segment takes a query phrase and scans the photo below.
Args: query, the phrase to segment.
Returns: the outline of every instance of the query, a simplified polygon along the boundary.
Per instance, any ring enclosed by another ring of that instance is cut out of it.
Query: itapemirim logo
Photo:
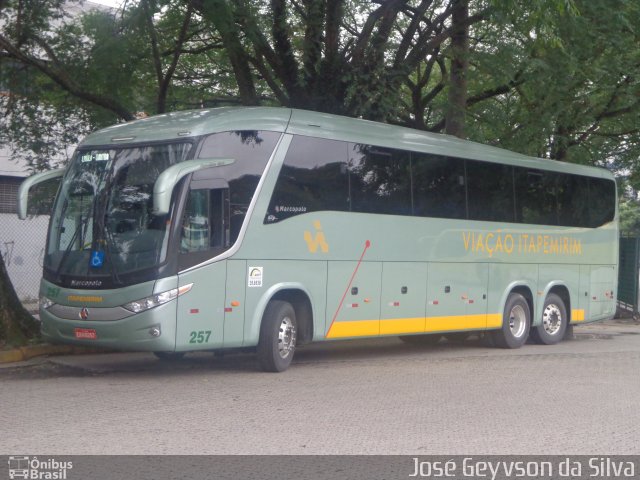
[[[17,479],[48,480],[68,480],[67,472],[73,468],[73,462],[67,461],[59,461],[50,457],[41,461],[38,457],[22,456],[9,456],[8,462],[9,476],[10,480]]]
[[[329,249],[329,246],[325,238],[320,221],[315,220],[313,224],[315,231],[315,236],[309,231],[304,231],[304,239],[307,244],[309,252],[316,253],[319,247],[323,253],[328,253]]]

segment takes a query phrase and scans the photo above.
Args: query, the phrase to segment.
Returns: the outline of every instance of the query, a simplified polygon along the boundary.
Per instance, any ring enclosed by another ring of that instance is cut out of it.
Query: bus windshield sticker
[[[95,161],[108,161],[109,159],[109,153],[107,152],[97,152],[93,151],[95,152],[90,152],[82,155],[81,158],[81,162],[84,163]]]
[[[263,283],[263,267],[249,267],[248,272],[249,270],[248,277],[248,287],[262,287]]]
[[[93,251],[91,255],[91,257],[90,264],[92,268],[100,268],[103,266],[104,260],[104,252],[102,251]]]

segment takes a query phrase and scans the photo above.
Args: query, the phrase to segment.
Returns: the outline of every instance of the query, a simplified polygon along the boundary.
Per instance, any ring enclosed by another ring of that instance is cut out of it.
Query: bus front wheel
[[[558,343],[564,338],[567,327],[568,320],[565,306],[563,300],[557,295],[552,293],[547,296],[545,301],[542,313],[542,319],[541,324],[531,330],[531,337],[537,344],[550,345]]]
[[[512,349],[521,347],[527,340],[530,328],[531,320],[531,315],[529,306],[525,298],[521,294],[515,293],[511,293],[508,298],[504,309],[502,327],[498,330],[492,331],[492,339],[495,345],[499,347]]]
[[[263,315],[257,352],[257,357],[260,368],[264,371],[271,372],[280,372],[286,370],[290,365],[294,355],[297,337],[297,324],[295,311],[290,303],[279,300],[273,300],[268,305]]]

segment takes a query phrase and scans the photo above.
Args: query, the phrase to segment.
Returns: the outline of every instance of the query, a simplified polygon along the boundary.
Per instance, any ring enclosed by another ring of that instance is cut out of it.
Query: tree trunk
[[[22,305],[9,278],[2,254],[0,252],[0,346],[5,345],[23,345],[29,340],[35,338],[39,335],[39,326],[37,322],[26,310]]]
[[[446,114],[445,133],[462,138],[465,138],[465,116],[467,104],[467,79],[469,44],[469,32],[468,21],[469,17],[468,0],[453,0],[452,20],[451,57],[450,80],[448,98],[448,108]]]

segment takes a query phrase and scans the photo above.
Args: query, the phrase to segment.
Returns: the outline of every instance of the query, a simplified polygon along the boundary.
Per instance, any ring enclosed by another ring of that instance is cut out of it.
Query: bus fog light
[[[161,335],[161,331],[159,327],[154,327],[149,330],[149,334],[153,337],[158,337]]]

